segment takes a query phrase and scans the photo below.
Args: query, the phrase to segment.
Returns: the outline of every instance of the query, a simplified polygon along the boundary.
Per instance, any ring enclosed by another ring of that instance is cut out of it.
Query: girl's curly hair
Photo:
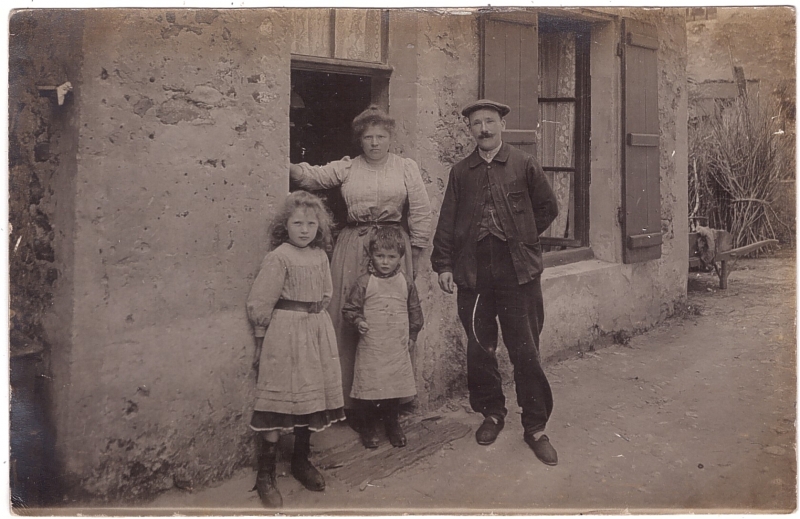
[[[394,134],[396,123],[394,119],[381,109],[378,105],[372,104],[357,116],[352,121],[353,134],[356,144],[360,144],[361,137],[370,126],[376,125],[381,126],[391,134]]]
[[[287,226],[288,220],[296,209],[300,208],[313,210],[317,218],[319,224],[316,236],[308,246],[319,248],[327,252],[332,251],[332,237],[331,232],[332,218],[330,213],[320,198],[306,191],[299,190],[289,194],[285,200],[282,209],[275,217],[271,226],[270,236],[271,240],[271,249],[275,249],[283,243],[289,241]]]

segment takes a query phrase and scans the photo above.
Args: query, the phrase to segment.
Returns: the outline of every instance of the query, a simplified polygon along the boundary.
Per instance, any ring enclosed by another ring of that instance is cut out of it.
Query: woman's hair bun
[[[355,140],[357,144],[363,134],[369,126],[378,125],[382,126],[391,133],[393,133],[396,125],[395,120],[390,116],[377,104],[370,104],[367,108],[354,118],[352,125]]]

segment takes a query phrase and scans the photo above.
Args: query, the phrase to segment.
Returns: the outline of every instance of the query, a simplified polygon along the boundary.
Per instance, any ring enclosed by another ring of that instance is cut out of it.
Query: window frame
[[[536,104],[573,102],[575,118],[573,142],[574,167],[542,167],[545,172],[569,171],[573,173],[574,199],[574,214],[570,223],[574,226],[575,238],[540,237],[540,242],[545,246],[563,248],[545,252],[544,257],[557,253],[553,258],[557,265],[568,261],[570,254],[562,254],[577,250],[575,262],[586,258],[587,252],[580,249],[589,249],[590,218],[589,195],[591,179],[590,163],[591,139],[591,77],[590,73],[591,57],[591,24],[583,21],[549,15],[540,15],[539,20],[539,33],[546,32],[574,32],[576,48],[575,83],[575,97],[539,98]]]
[[[381,33],[380,43],[381,61],[376,62],[339,58],[335,58],[336,52],[336,8],[330,8],[331,23],[330,42],[330,56],[325,57],[295,53],[290,54],[290,70],[366,76],[371,77],[371,94],[372,102],[388,112],[389,105],[389,82],[394,69],[388,62],[389,26],[389,9],[380,9],[381,13],[380,29]]]
[[[371,102],[388,112],[389,104],[389,83],[394,67],[375,63],[329,58],[292,54],[290,71],[300,70],[298,71],[320,72],[336,74],[345,74],[361,76],[367,76],[371,78]]]
[[[321,65],[342,66],[351,66],[357,69],[372,69],[381,70],[392,69],[387,65],[388,59],[389,33],[389,9],[380,9],[380,61],[376,62],[341,58],[336,58],[336,19],[337,11],[344,8],[329,8],[330,24],[330,31],[329,38],[330,52],[328,56],[321,56],[296,53],[292,53],[292,59],[302,62],[317,63]],[[330,70],[321,70],[327,72],[334,72]]]

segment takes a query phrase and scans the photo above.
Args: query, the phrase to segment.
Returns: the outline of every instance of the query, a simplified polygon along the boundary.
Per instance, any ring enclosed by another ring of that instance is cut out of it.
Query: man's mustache
[[[489,132],[482,132],[478,137],[479,139],[490,138],[494,136],[495,135]]]

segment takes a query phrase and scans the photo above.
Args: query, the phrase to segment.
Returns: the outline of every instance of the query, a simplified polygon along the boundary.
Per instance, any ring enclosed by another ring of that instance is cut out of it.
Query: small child
[[[271,232],[272,250],[264,259],[247,301],[248,316],[254,328],[256,346],[253,365],[257,370],[256,400],[250,427],[260,435],[256,489],[263,505],[272,508],[282,506],[282,498],[276,486],[276,463],[277,443],[281,432],[294,432],[294,450],[291,462],[291,473],[309,490],[322,491],[325,487],[324,478],[309,460],[311,431],[319,431],[344,418],[341,372],[334,329],[327,308],[332,292],[332,282],[326,250],[331,244],[331,218],[319,198],[304,191],[298,191],[288,195],[282,210],[273,223]]]
[[[382,414],[387,435],[393,447],[404,447],[407,441],[398,419],[400,399],[416,395],[415,380],[410,355],[423,324],[423,317],[414,282],[400,270],[401,260],[405,253],[404,237],[399,227],[386,225],[377,228],[370,240],[368,249],[370,260],[369,272],[359,277],[353,286],[342,310],[345,320],[355,325],[361,335],[357,346],[351,395],[364,409],[364,423],[360,432],[363,445],[367,448],[378,448],[377,417]]]

